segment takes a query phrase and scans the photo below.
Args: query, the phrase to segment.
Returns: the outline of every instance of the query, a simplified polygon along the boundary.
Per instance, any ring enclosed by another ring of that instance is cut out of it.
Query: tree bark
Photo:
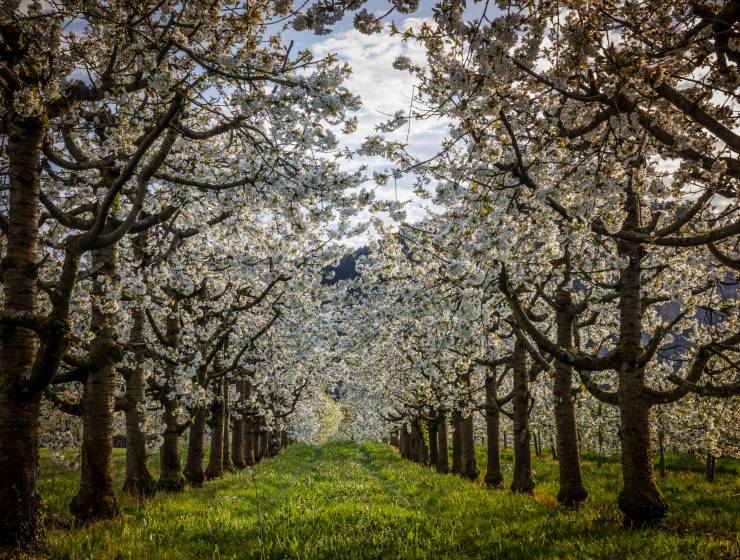
[[[421,463],[421,452],[420,433],[417,421],[413,420],[410,426],[410,438],[409,455],[409,459],[417,463]]]
[[[145,394],[143,360],[142,352],[144,343],[144,313],[140,307],[136,307],[132,312],[132,326],[130,334],[130,343],[134,348],[135,362],[131,370],[125,377],[126,388],[125,401],[126,436],[126,477],[123,487],[123,491],[129,494],[141,496],[152,496],[156,491],[157,484],[148,466],[148,456],[146,448],[146,439],[141,427],[144,422],[144,398]]]
[[[443,473],[449,473],[448,431],[446,414],[443,411],[439,411],[437,419],[437,446],[436,467],[438,472]]]
[[[245,382],[237,382],[236,387],[239,400],[236,407],[236,415],[232,420],[232,435],[231,452],[232,462],[235,468],[239,469],[243,469],[246,465],[244,458],[244,439],[245,423],[243,413],[244,387]]]
[[[513,427],[514,469],[511,487],[512,492],[532,494],[535,486],[532,474],[531,441],[529,426],[529,402],[530,398],[528,380],[526,348],[520,334],[516,338],[512,359],[513,379],[514,383],[512,400],[513,406]]]
[[[460,423],[461,433],[461,448],[462,455],[461,476],[473,481],[477,480],[479,473],[475,452],[474,429],[474,423],[473,414],[471,413],[462,418]]]
[[[716,465],[716,457],[712,453],[708,451],[706,457],[706,470],[705,477],[708,482],[712,483],[715,481]]]
[[[429,446],[429,460],[428,464],[436,467],[438,458],[438,430],[436,417],[427,421],[427,427]]]
[[[496,402],[497,394],[497,384],[495,374],[486,378],[485,390],[486,392],[486,405],[485,412],[487,444],[487,467],[484,481],[489,488],[503,488],[503,476],[501,466],[499,441],[500,433],[500,413]]]
[[[224,472],[234,472],[235,467],[231,457],[231,453],[229,436],[230,426],[230,419],[231,413],[229,399],[229,386],[228,381],[224,380],[223,383],[224,406],[223,439],[223,468]]]
[[[120,513],[113,487],[112,443],[115,400],[115,390],[116,362],[121,358],[121,351],[115,340],[115,313],[107,312],[100,305],[99,298],[105,297],[105,287],[100,277],[107,277],[110,281],[116,272],[117,250],[116,245],[93,251],[92,264],[98,274],[93,281],[93,298],[91,329],[94,334],[90,347],[90,362],[98,366],[88,374],[84,384],[82,399],[82,417],[83,429],[80,488],[70,505],[70,510],[74,517],[82,521],[115,517]]]
[[[650,433],[650,421],[649,417],[650,403],[644,389],[645,385],[644,367],[636,364],[636,357],[642,354],[641,265],[645,250],[638,244],[621,240],[618,245],[620,255],[629,259],[620,273],[620,297],[619,301],[620,323],[620,349],[623,359],[619,372],[618,404],[620,411],[620,426],[622,442],[622,466],[624,487],[618,498],[618,504],[625,517],[625,524],[629,526],[641,526],[654,524],[667,515],[667,504],[657,485],[654,472]],[[636,195],[629,190],[626,207],[627,211],[624,228],[634,231],[639,225]]]
[[[461,430],[462,418],[460,412],[454,411],[452,415],[452,424],[453,428],[452,441],[452,461],[451,472],[455,474],[461,474],[462,470],[462,437]]]
[[[588,494],[582,479],[572,384],[573,371],[570,366],[556,359],[554,366],[555,374],[553,392],[555,403],[555,418],[559,464],[559,491],[557,495],[558,502],[567,506],[577,506],[585,500]],[[555,295],[557,342],[562,348],[572,348],[574,329],[576,317],[573,311],[574,303],[568,289],[561,289]]]
[[[214,479],[223,476],[224,470],[223,460],[224,438],[224,423],[225,419],[224,408],[224,397],[223,384],[219,383],[217,393],[214,397],[211,408],[211,416],[209,425],[210,429],[210,448],[209,461],[205,473],[206,479]]]
[[[258,445],[259,453],[259,460],[269,457],[269,439],[270,431],[267,427],[263,427],[260,431],[259,436],[259,447]]]
[[[187,458],[185,468],[183,473],[188,483],[192,486],[198,486],[202,485],[206,478],[203,466],[204,458],[204,445],[207,417],[207,410],[204,408],[199,408],[194,415],[193,422],[189,431],[189,437]]]
[[[263,433],[264,429],[262,425],[263,423],[261,418],[255,423],[254,440],[254,450],[255,462],[259,463],[263,457],[264,445],[264,437]]]
[[[232,428],[231,457],[234,468],[239,469],[243,469],[246,465],[244,454],[244,439],[245,423],[243,417],[241,417],[232,419]]]
[[[667,472],[665,458],[665,451],[664,447],[665,433],[661,427],[658,434],[659,454],[659,467],[660,477],[664,479],[667,475]]]
[[[19,327],[1,329],[0,345],[0,544],[34,543],[43,536],[43,524],[37,487],[38,465],[38,434],[40,393],[29,394],[23,390],[23,382],[30,376],[37,353],[37,338],[33,331]],[[46,115],[22,119],[15,115],[7,115],[8,131],[7,146],[9,186],[8,227],[6,238],[6,253],[2,262],[3,310],[4,314],[37,312],[36,254],[39,230],[40,160],[42,144],[46,135],[48,123]]]
[[[245,466],[250,467],[256,463],[255,453],[256,441],[256,433],[255,423],[253,419],[250,418],[245,421],[244,442],[244,458]]]
[[[402,424],[400,428],[400,454],[403,459],[409,459],[409,434],[407,429],[406,424]]]
[[[187,482],[181,468],[179,445],[180,432],[177,421],[176,411],[176,405],[174,400],[165,398],[163,401],[164,410],[163,415],[165,426],[165,431],[163,435],[163,441],[160,451],[160,469],[159,488],[164,490],[173,491],[181,491]]]

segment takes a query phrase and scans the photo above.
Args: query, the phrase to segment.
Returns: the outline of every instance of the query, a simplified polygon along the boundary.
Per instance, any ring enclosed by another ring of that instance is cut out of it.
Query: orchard
[[[356,558],[737,557],[740,488],[740,220],[740,3],[730,0],[606,2],[551,1],[277,0],[5,0],[0,3],[0,280],[0,558]],[[363,82],[397,111],[368,106]],[[352,64],[356,43],[369,64]]]

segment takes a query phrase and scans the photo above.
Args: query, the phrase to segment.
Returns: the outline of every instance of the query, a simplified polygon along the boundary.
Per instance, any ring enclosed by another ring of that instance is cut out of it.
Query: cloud
[[[399,36],[391,36],[387,26],[381,34],[365,35],[354,29],[345,30],[313,43],[310,47],[316,56],[334,54],[352,67],[352,74],[346,83],[348,89],[362,98],[363,108],[356,115],[358,119],[358,130],[350,135],[338,134],[341,143],[352,149],[357,149],[366,136],[376,133],[375,127],[398,111],[408,113],[417,82],[416,78],[407,72],[394,69],[392,65],[398,56],[407,56],[416,64],[426,64],[426,54],[424,48],[413,41],[403,42]],[[441,142],[447,132],[449,121],[442,119],[431,119],[420,121],[414,121],[385,136],[408,144],[408,151],[420,160],[429,158],[440,152]],[[397,200],[407,203],[407,221],[416,221],[424,216],[424,202],[412,192],[414,176],[406,176],[383,187],[375,187],[376,197],[383,200]],[[368,167],[368,175],[391,167],[390,162],[380,158],[368,158],[356,159],[347,165],[346,169],[354,169],[365,163]],[[417,27],[430,19],[422,18],[407,18],[398,25],[401,30]],[[352,244],[363,243],[353,239]],[[363,212],[360,217],[368,218]]]

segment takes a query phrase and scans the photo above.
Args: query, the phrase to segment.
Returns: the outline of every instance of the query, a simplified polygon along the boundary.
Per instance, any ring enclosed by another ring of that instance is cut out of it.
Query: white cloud
[[[310,49],[318,56],[334,54],[350,65],[353,73],[346,83],[348,89],[362,98],[364,108],[356,114],[358,121],[358,131],[348,135],[338,134],[340,141],[349,148],[356,149],[368,135],[376,133],[375,127],[398,111],[409,112],[412,94],[417,80],[407,72],[393,69],[393,61],[400,56],[407,56],[416,64],[426,64],[426,55],[423,47],[413,41],[403,42],[399,36],[391,36],[387,26],[381,34],[365,35],[354,29],[343,31],[312,44]],[[391,139],[408,143],[408,151],[419,159],[427,159],[439,152],[441,143],[447,131],[448,121],[440,119],[412,121],[410,127],[404,126],[392,133],[385,135]],[[422,201],[412,193],[413,176],[408,176],[375,189],[376,195],[379,199],[407,202],[407,221],[415,221],[423,217]],[[388,168],[391,163],[381,158],[365,158],[348,163],[347,169],[355,169],[365,163],[368,167],[368,175]],[[417,27],[427,20],[420,18],[407,18],[399,26],[401,30]],[[364,240],[353,240],[352,244],[361,244]]]

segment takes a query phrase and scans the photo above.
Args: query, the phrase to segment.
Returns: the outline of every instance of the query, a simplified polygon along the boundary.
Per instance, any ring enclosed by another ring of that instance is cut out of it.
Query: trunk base
[[[530,480],[520,482],[516,481],[513,481],[509,489],[514,493],[519,493],[524,494],[533,495],[534,491],[535,483]]]
[[[184,473],[184,477],[189,485],[192,487],[198,487],[202,486],[206,479],[205,473],[202,469],[198,471],[190,471],[186,470]]]
[[[115,495],[111,494],[95,495],[85,493],[81,493],[74,497],[70,505],[70,512],[78,521],[85,522],[102,519],[111,519],[116,517],[121,513],[117,503]]]
[[[559,504],[569,507],[579,507],[581,503],[585,501],[588,495],[587,489],[583,488],[578,489],[561,489],[556,496]]]
[[[498,473],[487,473],[484,478],[484,481],[487,487],[493,489],[499,489],[503,488],[503,484],[504,480],[502,474]]]
[[[30,499],[26,498],[23,502],[23,520],[18,519],[17,514],[0,522],[0,553],[5,548],[16,550],[33,550],[43,543],[45,534],[40,496],[35,492]]]
[[[129,495],[140,497],[151,497],[156,494],[157,487],[157,483],[153,476],[149,473],[146,474],[149,475],[138,478],[127,479],[124,484],[122,490]]]
[[[185,476],[180,472],[173,472],[171,473],[162,473],[158,482],[157,485],[160,490],[174,492],[183,491],[187,483]]]
[[[476,481],[479,475],[479,472],[475,466],[470,467],[465,467],[460,474],[461,477],[472,481]]]
[[[627,527],[647,527],[652,526],[658,523],[666,516],[668,509],[667,503],[658,489],[653,489],[636,490],[628,491],[624,490],[619,494],[618,503],[620,509],[624,515],[624,525]]]
[[[205,472],[205,477],[208,481],[209,480],[220,478],[224,475],[224,470],[222,469],[207,469]]]

